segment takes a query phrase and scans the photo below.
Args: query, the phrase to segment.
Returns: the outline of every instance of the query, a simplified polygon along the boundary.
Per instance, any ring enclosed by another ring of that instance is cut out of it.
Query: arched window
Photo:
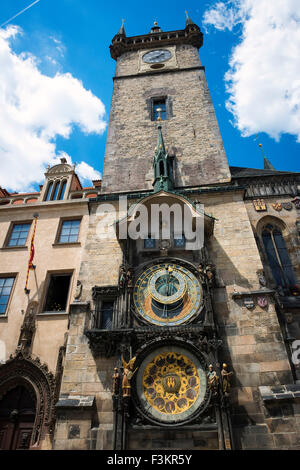
[[[63,200],[64,196],[67,183],[67,182],[65,179],[63,182],[62,180],[59,196],[59,200]]]
[[[46,193],[44,201],[45,199],[45,201],[49,201],[50,199],[51,194],[53,186],[53,182],[50,182],[48,186],[47,192]]]
[[[160,172],[160,176],[163,176],[164,174],[164,165],[163,161],[160,161],[159,164]]]
[[[277,286],[288,287],[296,284],[296,282],[293,270],[288,252],[280,229],[274,225],[267,224],[262,231],[262,239],[267,255],[269,264],[275,281]]]
[[[60,181],[57,181],[55,184],[55,186],[53,195],[54,196],[50,199],[55,200],[57,199],[57,196],[60,184]]]

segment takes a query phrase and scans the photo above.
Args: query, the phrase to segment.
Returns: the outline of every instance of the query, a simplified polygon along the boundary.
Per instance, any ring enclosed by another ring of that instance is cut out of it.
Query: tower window
[[[272,273],[277,286],[288,287],[296,284],[296,282],[292,266],[288,252],[281,231],[278,227],[267,224],[262,233],[262,238],[263,242],[267,255],[268,260]]]
[[[66,310],[69,291],[71,276],[71,274],[51,274],[45,301],[44,312],[65,312]]]
[[[112,328],[113,317],[114,301],[103,301],[102,303],[101,314],[100,329],[102,329],[111,330]]]
[[[159,99],[154,99],[153,102],[153,111],[152,116],[153,114],[153,120],[155,121],[159,118],[157,117],[161,117],[161,120],[167,120],[167,113],[166,98],[161,98]]]

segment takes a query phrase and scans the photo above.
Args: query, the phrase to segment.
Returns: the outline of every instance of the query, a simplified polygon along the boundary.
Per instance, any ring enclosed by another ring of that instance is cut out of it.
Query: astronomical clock
[[[159,326],[178,326],[192,321],[201,310],[203,306],[203,295],[202,288],[199,281],[193,273],[178,263],[173,263],[163,262],[149,267],[141,273],[135,283],[133,294],[134,304],[136,312],[140,319],[151,324]]]
[[[182,257],[168,256],[159,256],[155,253],[148,254],[150,260],[141,263],[143,253],[139,252],[136,260],[133,255],[136,249],[132,241],[127,250],[131,255],[132,263],[124,263],[120,266],[119,287],[94,288],[94,300],[101,306],[101,298],[117,298],[111,325],[106,331],[98,327],[96,332],[90,332],[89,338],[94,350],[103,355],[116,358],[113,380],[113,408],[115,416],[114,439],[114,449],[126,449],[126,440],[132,431],[140,433],[145,429],[165,429],[183,432],[186,428],[207,431],[218,428],[227,419],[226,410],[220,404],[223,399],[218,351],[222,341],[218,338],[212,305],[212,297],[215,280],[214,266],[208,262],[206,251],[201,252],[197,262],[188,261]]]
[[[152,262],[138,270],[132,284],[132,302],[133,322],[138,340],[135,365],[136,371],[132,379],[132,396],[137,420],[161,427],[176,427],[197,420],[209,405],[211,394],[207,379],[208,339],[205,333],[211,320],[209,299],[207,297],[208,292],[205,277],[201,272],[201,268],[179,259],[163,258]],[[206,343],[206,353],[203,354],[203,343]]]

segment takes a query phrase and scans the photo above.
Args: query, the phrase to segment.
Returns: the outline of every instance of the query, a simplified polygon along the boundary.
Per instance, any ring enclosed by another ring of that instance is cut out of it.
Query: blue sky
[[[245,26],[249,18],[249,11],[243,17],[234,2],[198,1],[155,1],[148,2],[128,1],[101,2],[94,0],[42,0],[9,23],[23,30],[10,39],[11,51],[17,55],[26,52],[35,58],[36,67],[43,76],[54,77],[57,73],[68,74],[82,82],[82,104],[76,102],[76,106],[84,106],[86,90],[90,90],[93,96],[99,98],[105,107],[105,114],[101,110],[99,101],[90,99],[91,114],[100,111],[102,125],[97,128],[94,117],[83,116],[79,124],[64,132],[55,128],[47,133],[49,143],[53,145],[47,149],[56,155],[64,151],[77,163],[84,162],[95,170],[102,171],[106,139],[103,122],[108,120],[112,91],[115,62],[110,56],[109,47],[112,38],[118,30],[124,17],[127,36],[148,33],[155,19],[163,30],[183,29],[185,24],[185,9],[204,32],[204,45],[200,50],[200,56],[206,71],[206,75],[229,162],[233,166],[263,167],[263,159],[255,137],[257,132],[267,156],[277,170],[300,171],[299,156],[299,145],[297,139],[299,115],[297,99],[300,95],[298,87],[292,98],[289,86],[295,91],[296,76],[285,74],[285,81],[281,87],[293,104],[281,114],[281,107],[273,108],[279,90],[271,88],[270,97],[262,88],[263,99],[255,101],[255,95],[246,110],[240,101],[235,107],[237,127],[233,125],[234,115],[225,107],[230,94],[226,92],[225,74],[229,69],[230,56],[245,62],[244,67],[247,72],[247,39],[249,44],[251,37],[245,37]],[[13,179],[12,174],[17,165],[3,164],[5,157],[0,131],[0,186],[21,191],[22,176]],[[24,0],[2,0],[0,7],[0,25],[32,2]],[[241,71],[234,94],[240,98],[241,91],[246,87],[246,93],[259,86],[252,69],[246,79]],[[285,63],[284,55],[288,44],[279,42],[277,73],[285,73],[280,65]],[[42,178],[41,168],[47,162],[41,161],[31,177]],[[24,189],[36,187],[29,177],[23,175]],[[269,53],[265,45],[262,54],[258,56],[257,73],[261,70],[259,60]],[[246,46],[233,56],[234,48],[238,45],[244,46],[243,39]],[[258,115],[259,128],[251,122]],[[250,137],[241,136],[247,126]],[[270,57],[270,74],[275,66]],[[75,108],[70,105],[70,122]],[[277,108],[278,119],[274,120],[272,116]],[[44,114],[48,113],[49,104],[45,103]],[[12,149],[12,159],[16,157],[17,149]],[[26,162],[30,165],[30,156],[24,155]],[[290,10],[287,14],[287,29],[291,29],[288,25]],[[34,126],[39,128],[39,122],[35,120]],[[43,129],[43,118],[35,117],[40,120]],[[293,0],[286,0],[287,4],[291,3],[291,9]],[[91,169],[87,174],[96,175]],[[23,163],[18,159],[19,168]],[[292,70],[287,62],[287,70]],[[54,113],[53,119],[58,119]]]

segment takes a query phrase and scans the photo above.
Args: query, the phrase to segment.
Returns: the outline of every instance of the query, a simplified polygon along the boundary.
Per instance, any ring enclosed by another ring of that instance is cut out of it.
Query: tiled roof
[[[244,178],[248,177],[265,176],[281,176],[285,175],[300,174],[297,172],[280,171],[268,169],[258,169],[250,168],[238,167],[230,166],[229,169],[230,167],[231,174],[233,178]]]

